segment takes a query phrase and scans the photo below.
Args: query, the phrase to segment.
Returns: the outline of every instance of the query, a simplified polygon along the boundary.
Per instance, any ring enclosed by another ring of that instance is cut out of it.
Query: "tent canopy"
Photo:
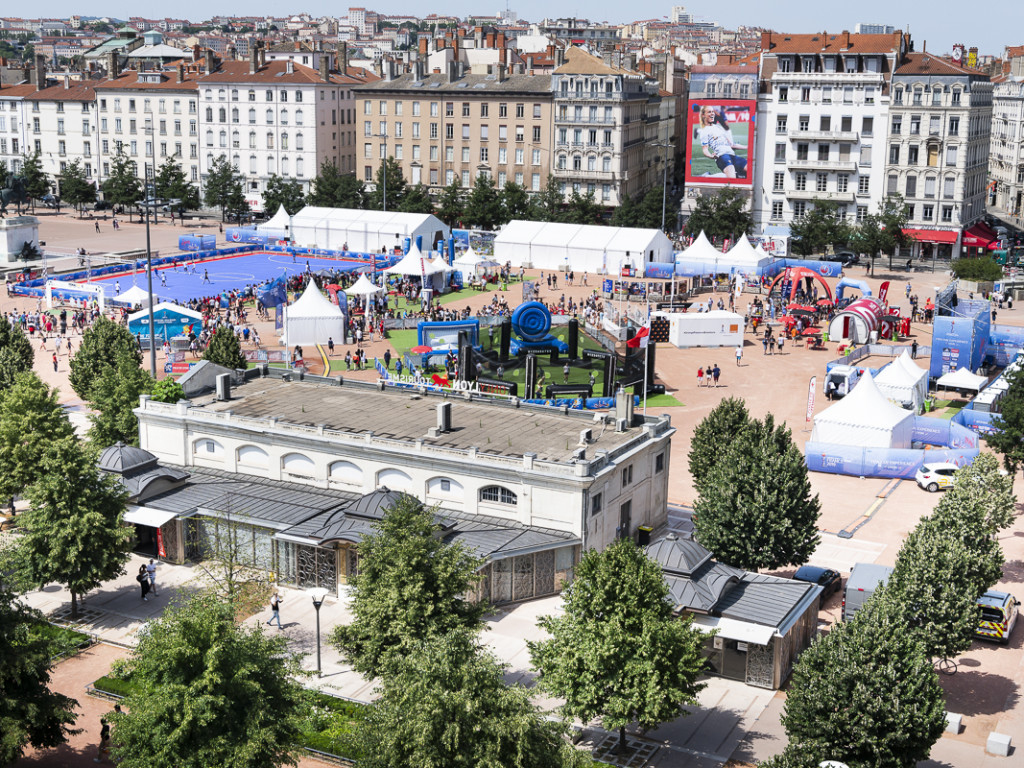
[[[954,372],[947,373],[937,380],[937,386],[947,389],[967,389],[979,391],[988,380],[985,376],[975,375],[965,368],[962,367]]]
[[[452,267],[461,270],[473,270],[481,262],[485,259],[475,252],[470,245],[466,251],[453,261]]]
[[[377,293],[384,289],[377,286],[367,278],[366,273],[362,273],[356,283],[344,290],[347,294],[356,295],[369,295]]]
[[[672,263],[672,244],[661,230],[513,220],[500,231],[494,240],[494,260],[500,263],[510,262],[514,266],[532,265],[535,269],[554,270],[562,269],[602,273],[619,273],[625,266],[642,270],[646,264],[657,262]]]
[[[272,232],[276,233],[288,231],[290,224],[291,218],[282,204],[271,219],[257,226],[257,230],[261,232]]]
[[[928,372],[912,362],[909,352],[905,351],[875,377],[875,382],[882,394],[892,400],[912,407],[915,411],[921,407],[927,397],[928,387]]]
[[[291,217],[291,232],[293,241],[301,245],[340,250],[347,244],[349,252],[381,252],[381,248],[401,247],[405,238],[421,237],[425,248],[431,248],[436,242],[450,238],[450,230],[441,220],[430,214],[405,213],[399,212],[307,206]]]
[[[149,292],[145,289],[136,285],[115,297],[115,300],[127,303],[133,306],[139,304],[143,306],[149,306]],[[159,296],[154,292],[153,297],[154,302],[159,302]]]
[[[344,339],[345,323],[345,316],[341,309],[321,293],[314,280],[310,280],[306,289],[295,303],[285,308],[284,327],[284,343],[288,345],[305,345],[326,343],[328,339],[336,336],[340,340]]]
[[[855,446],[865,448],[911,448],[914,423],[914,413],[892,404],[879,389],[870,373],[865,372],[851,393],[815,417],[811,441],[816,442]]]
[[[396,264],[384,270],[387,273],[408,276],[415,276],[432,275],[437,271],[434,265],[429,258],[424,255],[420,249],[414,243],[407,254]]]

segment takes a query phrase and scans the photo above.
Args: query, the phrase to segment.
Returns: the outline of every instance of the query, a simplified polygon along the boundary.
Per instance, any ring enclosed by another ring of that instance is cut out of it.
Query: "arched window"
[[[268,125],[274,123],[274,115],[272,109],[266,109],[266,121]]]
[[[249,124],[256,124],[256,112],[255,108],[249,108]]]
[[[267,103],[273,101],[273,91],[268,89],[265,93]]]
[[[280,113],[280,123],[287,126],[288,122],[289,114],[287,109],[282,109]]]
[[[249,172],[253,175],[257,173],[257,159],[255,154],[251,154],[249,160]]]
[[[295,175],[300,178],[304,176],[304,162],[302,157],[298,157],[296,161]]]
[[[227,133],[224,129],[219,132],[219,146],[222,148],[226,147],[227,137]]]
[[[315,465],[313,461],[305,455],[297,453],[288,453],[282,459],[282,468],[285,473],[306,477],[311,477],[314,475]]]
[[[232,156],[232,166],[236,171],[240,171],[241,166],[240,165],[240,157],[237,153]]]
[[[206,107],[206,119],[208,123],[213,123],[213,111],[212,107]]]
[[[222,107],[218,110],[219,123],[223,123],[227,122],[227,113],[226,108]]]
[[[239,123],[239,111],[237,107],[232,109],[231,114],[231,119],[232,123]]]
[[[252,102],[256,100],[256,97],[255,90],[251,89],[248,92],[248,101]]]
[[[281,160],[281,175],[287,177],[289,174],[289,160],[288,156],[284,156]]]
[[[267,158],[267,174],[271,175],[275,173],[275,158],[271,156]]]
[[[207,130],[206,135],[206,145],[212,147],[214,143],[214,134],[212,130]]]
[[[236,130],[232,132],[232,148],[238,149],[240,142],[240,133]]]
[[[269,457],[266,451],[257,446],[252,445],[248,445],[237,448],[237,462],[239,466],[243,466],[264,469],[269,467]]]
[[[295,113],[295,125],[303,125],[303,110],[299,109]]]
[[[204,458],[220,461],[224,460],[224,446],[217,441],[209,438],[201,438],[193,441],[193,456],[198,459]]]
[[[464,486],[452,478],[444,477],[435,477],[428,480],[426,492],[427,496],[450,500],[462,501],[464,496]]]
[[[376,487],[387,486],[390,490],[407,491],[411,491],[412,480],[408,474],[401,470],[393,468],[378,471]]]
[[[209,100],[211,100],[213,97],[212,89],[208,88],[205,91],[205,98]]]
[[[266,145],[267,149],[274,149],[274,134],[268,131],[266,135]]]
[[[234,101],[238,101],[239,97],[239,91],[236,89],[232,89],[231,94],[231,100]]]
[[[249,148],[254,149],[256,148],[256,137],[257,135],[255,131],[249,131]]]
[[[220,88],[222,89],[218,89],[218,100],[222,101],[225,100],[226,96],[226,89]]]
[[[336,461],[329,465],[329,472],[328,479],[330,483],[336,483],[353,486],[361,486],[363,481],[363,471],[355,464],[348,461]]]
[[[281,149],[285,150],[289,149],[289,137],[288,133],[281,133]]]
[[[479,493],[480,502],[496,503],[510,505],[517,505],[517,495],[510,490],[502,486],[493,485],[482,488]]]
[[[296,134],[295,141],[295,149],[298,151],[302,151],[304,148],[303,134],[300,132]]]

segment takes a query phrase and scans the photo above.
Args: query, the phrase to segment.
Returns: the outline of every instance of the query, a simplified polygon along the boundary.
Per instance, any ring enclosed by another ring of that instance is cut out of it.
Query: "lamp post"
[[[387,189],[386,185],[387,161],[387,140],[388,136],[386,130],[380,133],[375,137],[383,139],[384,143],[383,145],[384,149],[382,180],[382,210],[386,212],[386,202],[387,204],[386,195]]]
[[[665,154],[663,162],[663,194],[661,224],[661,231],[665,231],[667,196],[667,176],[668,154],[668,149],[673,146],[670,142],[649,142],[650,146],[665,148]]]
[[[155,329],[153,299],[152,264],[152,258],[150,228],[150,205],[146,204],[146,252],[147,274],[148,308],[150,359],[150,374],[155,379],[157,375],[155,347]],[[147,162],[144,166],[147,190],[149,189],[150,167]]]
[[[318,677],[322,677],[321,654],[320,609],[329,590],[321,587],[308,589],[307,592],[311,597],[316,613],[316,631],[317,653],[317,669]]]

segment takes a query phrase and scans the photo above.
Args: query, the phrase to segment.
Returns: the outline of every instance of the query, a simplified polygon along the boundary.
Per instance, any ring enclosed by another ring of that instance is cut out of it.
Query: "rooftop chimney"
[[[347,42],[342,42],[341,45],[338,64],[338,69],[343,75],[347,73],[348,61]]]
[[[319,71],[321,80],[325,82],[330,82],[330,56],[325,52],[321,52],[319,55]]]
[[[231,60],[237,60],[237,48],[233,45],[229,45],[227,49],[228,59]]]
[[[176,78],[176,82],[180,84],[185,82],[185,71],[184,64],[180,63],[176,66],[176,72],[177,74]]]
[[[209,74],[214,71],[214,52],[210,49],[206,49],[205,54],[205,61],[206,73]]]
[[[424,36],[419,38],[418,45],[418,51],[421,56],[427,55],[428,51],[429,38]]]
[[[450,61],[446,63],[446,79],[448,83],[453,83],[457,78],[457,65],[455,61]]]
[[[506,75],[506,71],[504,63],[497,63],[496,68],[497,82],[504,82]]]
[[[258,45],[259,56],[258,61],[258,68],[262,68],[266,66],[266,50],[262,41]]]
[[[43,90],[46,86],[46,57],[42,54],[35,54],[35,82],[37,90]]]
[[[250,45],[249,60],[249,74],[256,74],[258,67],[258,59],[259,55],[258,50],[255,45]]]
[[[286,68],[285,70],[287,74],[294,74],[294,61],[290,58],[286,60]]]

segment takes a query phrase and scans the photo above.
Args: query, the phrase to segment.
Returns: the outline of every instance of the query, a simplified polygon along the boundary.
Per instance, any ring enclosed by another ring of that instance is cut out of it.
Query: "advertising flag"
[[[816,388],[816,376],[812,376],[809,382],[806,415],[806,422],[810,422],[812,420],[814,413],[814,408]]]

